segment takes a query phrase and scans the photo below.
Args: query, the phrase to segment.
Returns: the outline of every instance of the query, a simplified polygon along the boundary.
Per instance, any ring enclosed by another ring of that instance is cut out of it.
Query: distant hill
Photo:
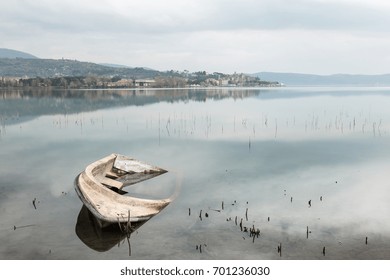
[[[133,68],[125,65],[118,64],[106,63],[99,63],[99,65],[100,65],[116,68]]]
[[[302,74],[294,73],[286,73],[264,72],[260,72],[251,75],[258,77],[262,80],[271,81],[277,81],[286,85],[287,86],[390,86],[390,74],[376,75],[359,75],[345,74],[323,75]]]
[[[15,50],[3,48],[0,48],[0,58],[11,58],[9,59],[18,58],[31,59],[35,59],[38,58],[28,53],[23,52]]]
[[[89,62],[82,62],[74,60],[62,59],[44,59],[0,58],[0,77],[40,77],[44,78],[51,77],[74,76],[119,76],[133,78],[151,78],[156,76],[159,72],[154,70],[150,70],[138,67],[138,68],[111,67]]]

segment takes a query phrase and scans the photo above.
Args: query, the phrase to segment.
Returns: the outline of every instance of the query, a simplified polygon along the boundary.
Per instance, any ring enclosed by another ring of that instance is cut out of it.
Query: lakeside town
[[[216,73],[207,73],[203,71],[193,73],[172,71],[150,78],[132,78],[116,75],[111,77],[107,76],[87,75],[89,76],[77,76],[39,77],[1,77],[0,82],[0,87],[53,87],[70,89],[83,88],[173,88],[198,87],[278,87],[283,85],[278,82],[274,82],[264,81],[259,78],[239,73],[230,74]]]

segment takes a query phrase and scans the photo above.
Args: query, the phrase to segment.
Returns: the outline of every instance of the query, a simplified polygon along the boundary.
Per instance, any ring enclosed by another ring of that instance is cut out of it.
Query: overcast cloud
[[[251,73],[260,71],[293,72],[321,74],[344,73],[356,73],[367,74],[390,73],[390,1],[366,0],[196,0],[83,0],[0,0],[0,47],[25,51],[42,58],[67,58],[85,61],[112,63],[148,67],[160,70],[218,71],[227,73],[240,72]]]

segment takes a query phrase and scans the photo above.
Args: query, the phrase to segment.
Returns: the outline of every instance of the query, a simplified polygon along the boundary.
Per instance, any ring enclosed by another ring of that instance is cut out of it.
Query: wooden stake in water
[[[277,119],[275,119],[275,139],[277,137],[278,127],[277,123]]]
[[[22,228],[31,227],[36,225],[34,224],[29,224],[31,225],[17,226],[19,227],[15,226],[14,225],[14,230]]]
[[[126,239],[127,239],[129,254],[130,257],[131,255],[131,247],[130,238],[130,234],[128,234]]]
[[[130,232],[131,231],[131,227],[130,214],[130,210],[128,210],[128,214],[127,227],[127,232]]]

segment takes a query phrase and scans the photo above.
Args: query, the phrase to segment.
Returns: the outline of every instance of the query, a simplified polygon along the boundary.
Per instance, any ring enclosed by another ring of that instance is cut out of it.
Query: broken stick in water
[[[22,228],[31,227],[36,225],[34,224],[29,224],[31,225],[18,226],[14,226],[14,230]]]
[[[278,251],[278,252],[281,258],[282,254],[282,246],[281,242],[279,246],[278,244],[278,249],[277,247]]]

